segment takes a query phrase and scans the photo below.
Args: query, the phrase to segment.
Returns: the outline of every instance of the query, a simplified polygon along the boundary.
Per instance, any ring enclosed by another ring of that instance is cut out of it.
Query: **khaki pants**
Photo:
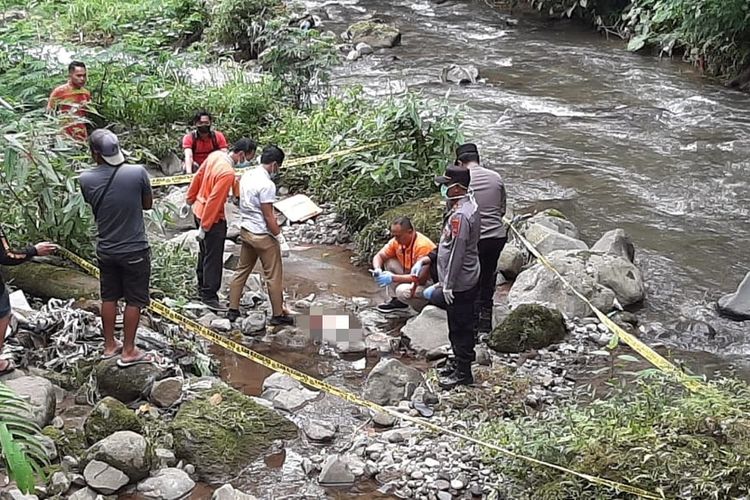
[[[245,284],[258,259],[261,261],[274,316],[283,315],[283,270],[280,246],[277,240],[269,234],[257,235],[241,229],[240,236],[241,246],[240,261],[234,278],[230,286],[230,309],[238,310]]]
[[[408,305],[419,313],[427,304],[427,300],[423,298],[422,293],[427,286],[417,286],[413,298],[411,293],[413,285],[410,283],[403,283],[399,284],[393,283],[387,287],[388,296],[397,298],[400,301]],[[386,260],[384,264],[385,269],[395,274],[409,274],[411,270],[404,270],[402,265],[396,258]],[[428,287],[432,282],[427,282]]]

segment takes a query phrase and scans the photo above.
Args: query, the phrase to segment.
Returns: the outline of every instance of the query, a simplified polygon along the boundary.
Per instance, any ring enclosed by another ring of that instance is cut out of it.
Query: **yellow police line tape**
[[[373,149],[383,144],[383,142],[378,142],[354,147],[342,150],[300,158],[294,158],[284,162],[283,167],[287,167],[311,164],[355,153]],[[184,174],[174,176],[151,178],[151,184],[153,187],[170,185],[187,184],[192,181],[194,174]],[[235,173],[239,174],[253,167],[235,169]]]
[[[254,351],[243,345],[221,335],[195,321],[180,314],[159,301],[153,299],[148,308],[160,316],[238,355],[251,360],[276,372],[285,374],[301,383],[365,408],[378,412],[388,414],[399,419],[405,420],[432,431],[452,436],[498,452],[507,456],[576,476],[592,483],[612,488],[618,491],[650,499],[662,499],[666,497],[639,488],[572,470],[561,466],[516,453],[465,434],[448,429],[425,420],[384,407],[363,398],[351,392],[317,379]],[[99,278],[99,269],[91,263],[61,246],[58,252],[93,276]]]
[[[636,352],[656,367],[666,373],[674,376],[689,389],[693,391],[701,391],[707,387],[694,378],[690,377],[632,334],[628,333],[595,306],[568,281],[551,263],[547,258],[543,255],[513,226],[510,220],[504,217],[503,220],[529,251],[546,267],[561,280],[561,282],[590,307],[601,322],[618,338],[622,340]]]

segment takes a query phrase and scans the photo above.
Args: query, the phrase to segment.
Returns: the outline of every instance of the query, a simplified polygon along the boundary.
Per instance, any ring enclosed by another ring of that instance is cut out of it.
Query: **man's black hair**
[[[257,147],[255,143],[251,138],[243,137],[234,143],[232,147],[232,151],[236,153],[239,152],[243,152],[248,153],[256,151]]]
[[[71,73],[77,68],[81,68],[86,69],[86,65],[83,62],[79,61],[72,61],[68,66],[68,72]]]
[[[480,162],[480,158],[478,153],[463,153],[458,157],[458,161],[463,163],[467,163],[472,162],[478,163]]]
[[[399,216],[394,219],[392,223],[392,227],[394,225],[398,225],[407,230],[413,230],[414,228],[412,222],[410,218],[406,216]]]
[[[213,117],[212,116],[208,111],[204,110],[199,110],[194,114],[192,123],[195,124],[204,116],[208,116],[209,120],[213,121]]]
[[[268,164],[276,162],[280,165],[284,162],[285,154],[278,146],[270,145],[265,147],[262,153],[261,158],[261,164]]]

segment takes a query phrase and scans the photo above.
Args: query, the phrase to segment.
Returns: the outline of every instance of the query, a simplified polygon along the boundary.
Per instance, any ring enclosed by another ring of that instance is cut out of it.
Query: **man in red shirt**
[[[200,111],[195,114],[193,121],[196,130],[187,134],[183,138],[182,145],[184,152],[184,168],[186,173],[192,173],[199,168],[209,155],[211,153],[218,150],[228,151],[228,144],[224,135],[218,131],[211,130],[212,118],[211,114],[206,111]]]
[[[86,106],[91,100],[91,93],[84,87],[87,80],[87,71],[84,62],[74,61],[68,65],[69,76],[68,82],[55,88],[50,95],[47,106],[48,112],[57,112],[71,116],[70,125],[66,126],[65,132],[76,141],[83,142],[87,141],[86,114]]]

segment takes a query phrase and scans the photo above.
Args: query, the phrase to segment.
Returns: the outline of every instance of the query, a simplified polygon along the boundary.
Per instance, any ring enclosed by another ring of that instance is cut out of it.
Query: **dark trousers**
[[[204,240],[199,242],[199,253],[196,270],[200,295],[202,300],[218,299],[218,292],[222,284],[224,246],[227,232],[227,224],[225,220],[220,220],[213,225],[210,231],[206,232]],[[200,221],[196,218],[196,222],[200,228]]]
[[[463,292],[454,292],[454,299],[452,304],[446,304],[441,285],[436,288],[428,304],[438,307],[447,311],[449,336],[454,356],[459,363],[470,364],[475,358],[474,348],[475,344],[475,311],[477,307],[477,298],[479,294],[479,288],[477,284],[474,288]]]
[[[475,311],[479,287],[477,286],[467,291],[461,292],[454,292],[454,299],[452,304],[446,305],[449,331],[449,338],[456,361],[460,365],[470,365],[475,359],[475,354],[474,350],[475,344],[474,325]]]
[[[491,310],[493,306],[493,300],[496,284],[497,264],[501,253],[507,241],[507,238],[486,238],[479,241],[478,246],[478,250],[480,265],[480,272],[478,302],[477,315],[483,310]]]

